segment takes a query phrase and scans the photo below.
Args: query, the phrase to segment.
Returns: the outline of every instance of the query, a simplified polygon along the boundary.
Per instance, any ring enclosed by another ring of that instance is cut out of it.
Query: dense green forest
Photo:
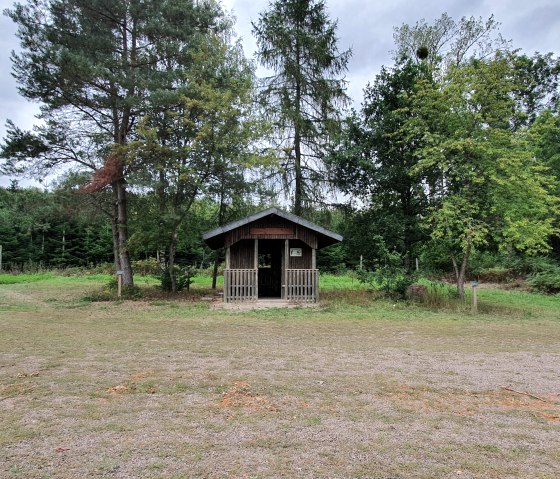
[[[330,18],[323,0],[275,0],[253,25],[258,61],[274,73],[268,78],[256,78],[255,67],[233,39],[234,23],[217,1],[162,1],[51,0],[17,4],[5,12],[17,25],[21,51],[13,56],[13,70],[21,95],[41,104],[40,120],[32,131],[24,131],[10,121],[0,150],[2,174],[52,180],[48,189],[20,187],[18,181],[0,190],[0,236],[3,269],[16,272],[36,268],[101,267],[123,270],[125,286],[134,286],[134,274],[157,271],[177,290],[177,275],[183,268],[217,269],[223,258],[203,245],[200,233],[275,204],[345,235],[344,243],[320,252],[318,268],[333,272],[359,268],[364,281],[384,279],[396,288],[413,280],[418,268],[425,274],[453,276],[462,297],[467,278],[484,275],[492,279],[528,274],[536,287],[551,292],[560,291],[560,252],[558,204],[560,200],[560,60],[550,53],[527,55],[502,39],[494,17],[452,19],[446,13],[429,25],[424,21],[394,29],[394,63],[383,68],[364,90],[360,110],[350,110],[344,78],[351,52],[338,50],[337,22]]]

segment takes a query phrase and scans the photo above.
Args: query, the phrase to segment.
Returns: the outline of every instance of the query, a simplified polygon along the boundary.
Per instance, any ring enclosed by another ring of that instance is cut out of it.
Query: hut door
[[[258,275],[258,293],[259,298],[281,298],[282,259],[283,240],[264,240],[260,239],[258,243],[258,256],[259,260]]]

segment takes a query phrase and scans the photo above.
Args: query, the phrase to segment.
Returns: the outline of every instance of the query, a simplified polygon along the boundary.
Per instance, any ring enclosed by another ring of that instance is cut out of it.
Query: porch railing
[[[318,269],[285,269],[285,299],[289,301],[310,302],[318,302],[319,280]]]
[[[224,302],[250,301],[258,300],[258,276],[257,269],[226,269],[224,272]]]

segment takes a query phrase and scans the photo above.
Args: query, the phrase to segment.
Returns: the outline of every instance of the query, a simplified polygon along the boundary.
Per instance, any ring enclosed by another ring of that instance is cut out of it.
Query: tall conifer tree
[[[346,70],[351,51],[338,51],[336,34],[337,24],[328,18],[324,1],[308,0],[275,0],[252,27],[258,43],[258,57],[262,65],[272,70],[273,75],[265,79],[262,96],[275,128],[278,142],[283,152],[283,168],[285,181],[294,194],[293,205],[294,213],[300,216],[312,196],[312,192],[320,183],[322,158],[330,137],[339,125],[339,108],[348,101],[345,93],[346,83],[342,76]]]

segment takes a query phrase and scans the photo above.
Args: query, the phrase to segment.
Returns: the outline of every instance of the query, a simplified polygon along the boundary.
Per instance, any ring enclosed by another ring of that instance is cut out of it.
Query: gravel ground
[[[55,300],[40,286],[11,286],[0,290],[0,381],[0,477],[41,478],[350,478],[393,479],[416,478],[560,478],[560,320],[498,317],[476,318],[408,310],[400,314],[373,308],[332,308],[314,310],[212,311],[207,306],[166,303],[83,304],[75,299]]]

